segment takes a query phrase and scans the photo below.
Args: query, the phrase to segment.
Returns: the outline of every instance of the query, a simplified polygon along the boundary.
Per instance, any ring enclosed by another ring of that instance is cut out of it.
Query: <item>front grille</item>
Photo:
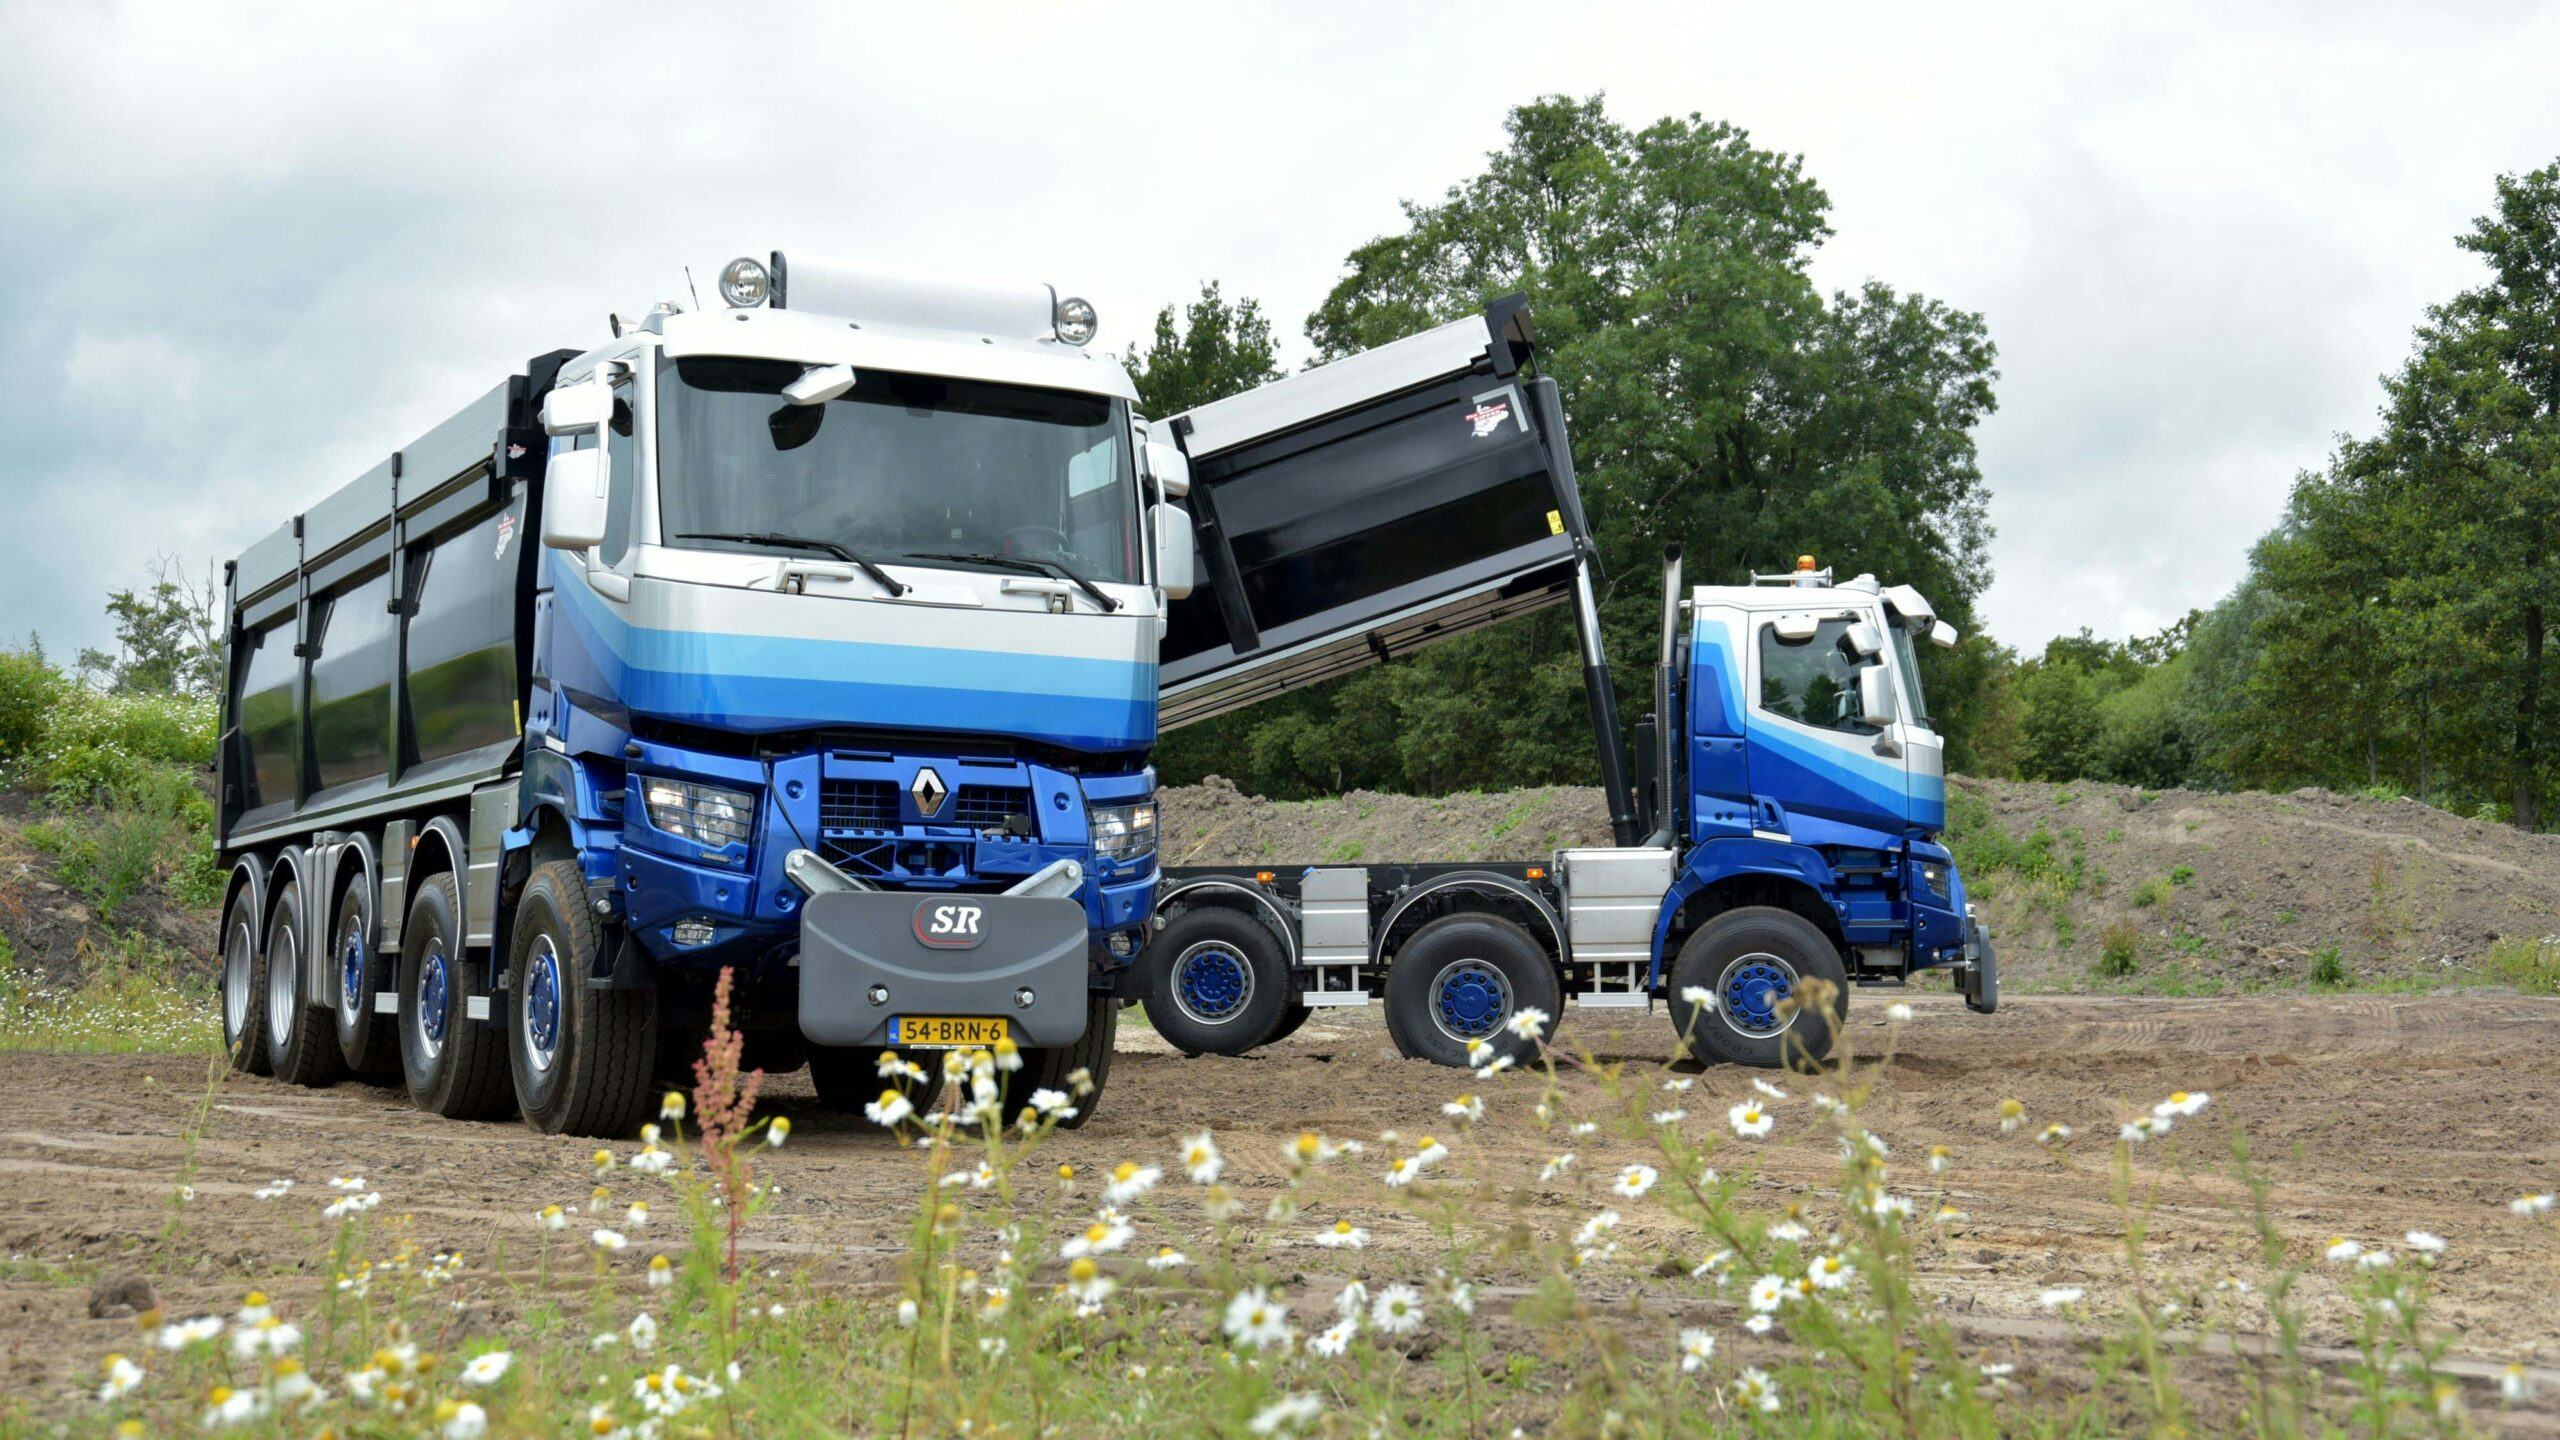
[[[954,796],[950,817],[952,823],[979,828],[999,828],[1014,820],[1023,821],[1026,828],[1031,812],[1030,791],[1024,787],[984,785],[962,785]]]
[[[882,829],[895,828],[900,822],[898,791],[892,783],[884,780],[827,779],[821,782],[819,824],[824,831],[861,828]]]

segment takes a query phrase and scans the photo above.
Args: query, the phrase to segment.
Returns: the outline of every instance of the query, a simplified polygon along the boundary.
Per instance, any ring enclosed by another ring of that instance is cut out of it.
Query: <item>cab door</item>
[[[1152,424],[1150,438],[1175,442],[1188,457],[1199,582],[1189,597],[1172,602],[1161,648],[1161,730],[1167,731],[1529,611],[1568,601],[1587,536],[1554,382],[1521,372],[1532,351],[1526,306],[1514,296],[1472,316]]]
[[[1749,771],[1753,797],[1764,824],[1783,816],[1789,835],[1799,842],[1883,846],[1897,842],[1910,823],[1909,746],[1899,718],[1884,727],[1866,723],[1860,692],[1860,673],[1888,662],[1887,657],[1860,655],[1851,642],[1852,631],[1867,619],[1849,608],[1785,615],[1763,612],[1753,616],[1747,715]]]

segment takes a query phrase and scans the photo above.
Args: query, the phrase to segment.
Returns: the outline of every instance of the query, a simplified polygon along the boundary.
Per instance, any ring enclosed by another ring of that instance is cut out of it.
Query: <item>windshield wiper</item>
[[[1121,603],[1101,590],[1084,576],[1059,561],[977,553],[919,552],[907,554],[904,558],[981,564],[1031,573],[1050,575],[1069,581],[1085,592],[1107,613],[1121,609]]]
[[[682,532],[676,538],[700,539],[820,552],[856,566],[896,598],[908,593],[911,587],[897,580],[876,564],[839,542],[772,532]]]

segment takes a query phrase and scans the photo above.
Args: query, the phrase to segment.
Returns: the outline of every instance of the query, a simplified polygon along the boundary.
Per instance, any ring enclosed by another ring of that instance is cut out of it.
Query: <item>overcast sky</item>
[[[2476,277],[2451,239],[2489,205],[2492,177],[2560,157],[2560,7],[2354,5],[2147,7],[2101,23],[2085,7],[1769,6],[1032,5],[728,7],[714,25],[651,24],[656,6],[109,6],[0,0],[0,637],[38,630],[58,656],[107,639],[100,601],[162,554],[225,558],[547,349],[597,343],[609,309],[638,313],[736,254],[784,251],[1042,281],[1094,298],[1112,349],[1206,278],[1263,300],[1302,359],[1298,323],[1335,280],[1345,253],[1478,168],[1510,105],[1543,93],[1602,92],[1625,123],[1696,111],[1804,158],[1836,206],[1818,278],[1836,288],[1875,278],[1984,313],[2001,352],[2000,412],[1980,433],[1997,534],[1987,628],[2020,647],[2087,625],[2108,636],[2153,629],[2227,591],[2298,469],[2319,464],[2337,431],[2363,431],[2423,309]]]

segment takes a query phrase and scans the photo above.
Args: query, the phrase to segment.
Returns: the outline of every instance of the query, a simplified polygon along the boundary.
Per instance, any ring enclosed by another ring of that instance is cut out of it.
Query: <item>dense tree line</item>
[[[1985,482],[1975,462],[1974,427],[1993,409],[1994,351],[1979,316],[1878,283],[1825,295],[1808,279],[1807,263],[1828,234],[1826,197],[1795,159],[1754,147],[1740,130],[1691,116],[1628,130],[1597,101],[1549,98],[1511,112],[1507,145],[1436,204],[1407,204],[1405,229],[1361,245],[1306,328],[1318,361],[1386,342],[1518,289],[1533,302],[1543,369],[1563,386],[1588,510],[1610,575],[1603,611],[1627,713],[1640,711],[1655,613],[1652,561],[1666,540],[1684,544],[1694,580],[1729,583],[1800,553],[1918,586],[1963,630],[1988,579]],[[2386,392],[2375,435],[2343,439],[2325,467],[2298,477],[2283,521],[2254,547],[2242,585],[2159,634],[2119,642],[2080,632],[2023,657],[1981,635],[1922,659],[1953,767],[1969,773],[2171,786],[2384,788],[2536,827],[2552,808],[2560,747],[2540,733],[2554,711],[2548,633],[2560,613],[2560,165],[2496,181],[2495,206],[2457,242],[2485,262],[2485,282],[2430,310]],[[1168,737],[1160,766],[1176,784],[1215,771],[1275,796],[1360,786],[1425,793],[1593,778],[1569,617],[1554,611]],[[1274,332],[1258,306],[1209,288],[1181,313],[1168,306],[1135,366],[1148,413],[1165,415],[1277,376]]]

